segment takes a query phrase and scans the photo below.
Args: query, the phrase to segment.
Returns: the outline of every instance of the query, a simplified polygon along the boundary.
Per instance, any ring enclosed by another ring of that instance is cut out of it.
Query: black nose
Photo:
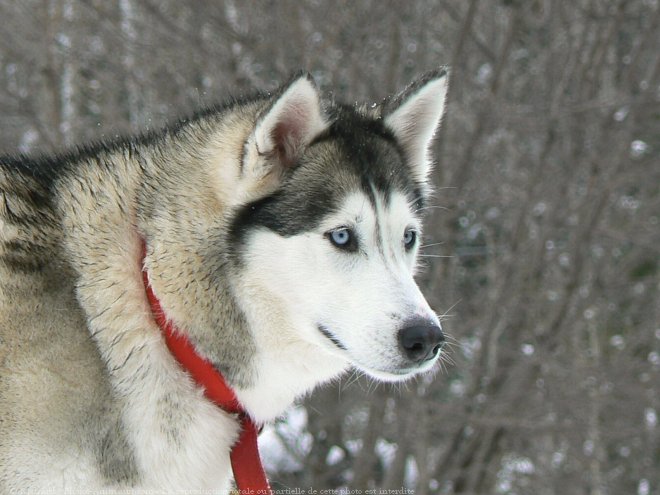
[[[399,341],[405,355],[411,360],[415,362],[422,362],[434,358],[440,350],[445,340],[441,328],[430,321],[421,319],[416,319],[408,322],[399,332]]]

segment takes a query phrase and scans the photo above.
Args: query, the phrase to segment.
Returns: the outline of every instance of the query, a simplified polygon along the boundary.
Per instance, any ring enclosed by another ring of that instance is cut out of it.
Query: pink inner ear
[[[302,105],[292,105],[282,117],[281,121],[274,126],[271,136],[274,144],[274,148],[282,165],[288,168],[294,165],[298,151],[302,144],[306,133],[305,132],[309,116]]]
[[[280,123],[274,127],[271,135],[274,145],[274,149],[281,164],[287,168],[292,167],[295,161],[296,149],[296,143],[299,138],[296,134],[297,130],[295,126],[285,123]]]

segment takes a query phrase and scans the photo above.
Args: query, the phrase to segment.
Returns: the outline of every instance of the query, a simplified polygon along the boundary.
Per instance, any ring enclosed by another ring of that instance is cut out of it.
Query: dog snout
[[[423,319],[415,319],[407,322],[400,330],[398,336],[400,345],[405,356],[412,361],[416,363],[420,363],[432,359],[437,356],[445,340],[441,327],[431,321]]]

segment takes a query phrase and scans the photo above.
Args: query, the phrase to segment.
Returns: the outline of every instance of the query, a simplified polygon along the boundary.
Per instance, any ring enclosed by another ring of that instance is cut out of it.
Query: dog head
[[[335,104],[324,105],[311,77],[299,76],[283,87],[261,112],[244,146],[239,187],[243,204],[237,208],[232,226],[233,252],[242,283],[245,305],[286,323],[281,339],[302,339],[321,353],[332,356],[382,380],[398,381],[430,369],[438,359],[444,339],[439,321],[413,280],[422,232],[420,214],[429,193],[428,177],[430,170],[429,148],[442,116],[447,88],[447,72],[439,70],[423,76],[394,99],[378,107],[362,109]]]

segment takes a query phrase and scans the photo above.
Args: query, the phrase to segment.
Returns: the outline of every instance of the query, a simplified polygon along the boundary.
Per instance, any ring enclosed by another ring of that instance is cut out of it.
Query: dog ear
[[[327,125],[318,90],[314,81],[309,74],[300,74],[282,87],[271,103],[258,118],[252,137],[258,156],[264,158],[276,161],[282,169],[287,169],[295,165],[296,161],[304,147],[311,142],[313,138],[325,129]]]
[[[408,160],[412,167],[416,179],[422,182],[427,181],[431,166],[428,151],[443,114],[448,85],[448,70],[444,68],[427,73],[410,85],[395,98],[387,103],[383,111],[385,125],[392,131],[401,145]]]

